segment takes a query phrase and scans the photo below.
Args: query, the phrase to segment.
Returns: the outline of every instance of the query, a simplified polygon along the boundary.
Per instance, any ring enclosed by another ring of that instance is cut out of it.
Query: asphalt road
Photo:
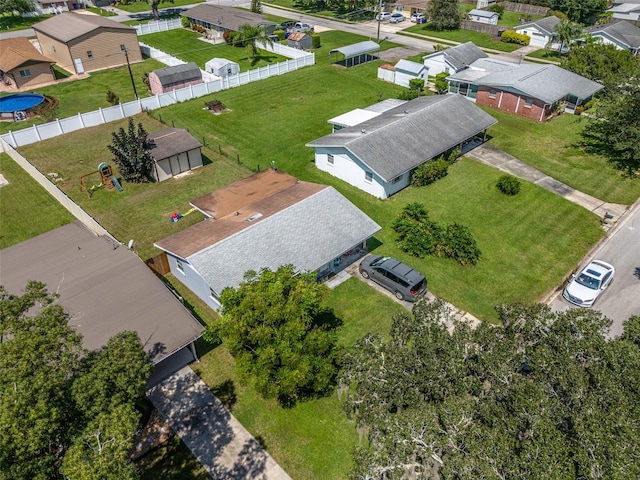
[[[622,334],[622,323],[633,315],[640,315],[640,202],[636,202],[634,207],[621,221],[610,234],[606,241],[601,244],[592,254],[581,263],[580,268],[593,258],[600,259],[612,264],[616,269],[614,279],[608,288],[595,303],[593,308],[600,311],[613,321],[610,332],[611,337]],[[570,308],[576,308],[564,300],[560,291],[550,304],[553,311],[564,311]]]

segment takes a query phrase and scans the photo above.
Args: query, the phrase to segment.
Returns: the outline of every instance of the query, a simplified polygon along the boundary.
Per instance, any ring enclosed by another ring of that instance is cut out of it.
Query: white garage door
[[[543,48],[546,45],[547,41],[545,36],[541,34],[532,31],[530,45]]]

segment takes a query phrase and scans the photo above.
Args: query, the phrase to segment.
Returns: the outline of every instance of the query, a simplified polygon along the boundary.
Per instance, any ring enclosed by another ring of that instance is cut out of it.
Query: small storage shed
[[[185,172],[203,165],[201,150],[202,145],[184,129],[172,128],[168,128],[149,134],[148,139],[154,143],[151,153],[154,158],[154,164],[152,175],[156,181],[161,182],[181,173]]]
[[[230,75],[234,75],[240,73],[240,68],[239,64],[224,58],[214,58],[205,63],[205,71],[213,74],[219,77],[226,77]]]
[[[312,38],[304,32],[292,32],[287,38],[287,42],[288,46],[294,48],[304,50],[308,50],[312,48]]]
[[[196,63],[190,61],[190,63],[167,67],[152,71],[149,75],[149,83],[152,94],[159,94],[187,87],[193,85],[203,83],[201,71]]]
[[[497,25],[499,18],[499,13],[478,9],[474,9],[468,12],[468,19],[472,21],[494,25]]]
[[[408,88],[410,80],[415,78],[424,80],[426,85],[427,75],[427,69],[424,64],[419,63],[403,59],[401,59],[395,66],[395,84]]]

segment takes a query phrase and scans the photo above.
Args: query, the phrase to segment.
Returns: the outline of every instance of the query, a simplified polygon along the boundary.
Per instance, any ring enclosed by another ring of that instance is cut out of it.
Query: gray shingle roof
[[[472,68],[447,77],[447,81],[469,81],[480,86],[494,87],[515,92],[539,99],[551,105],[569,95],[574,95],[581,99],[588,98],[602,89],[602,85],[586,78],[553,65],[521,64],[510,64],[505,62],[484,60],[473,63]]]
[[[625,21],[592,27],[585,29],[585,32],[593,35],[599,33],[607,35],[613,38],[628,48],[636,49],[640,48],[640,28],[631,23]]]
[[[202,147],[201,143],[188,133],[186,130],[177,128],[168,128],[148,134],[148,139],[153,141],[155,144],[150,151],[156,161],[171,157],[191,150]]]
[[[202,74],[197,64],[193,62],[167,67],[153,71],[157,76],[163,86],[174,84],[180,82],[190,81],[196,79],[202,79]]]
[[[207,3],[203,3],[197,5],[182,13],[182,16],[208,23],[212,25],[219,25],[227,29],[237,31],[242,24],[249,24],[255,26],[259,26],[278,25],[274,22],[269,21],[262,15],[232,7],[215,5]]]
[[[521,25],[514,27],[515,30],[520,30],[527,27],[536,25],[540,30],[546,31],[545,32],[550,35],[554,33],[558,24],[560,23],[560,19],[555,16],[551,16],[530,22],[525,23]]]
[[[56,15],[33,26],[34,30],[65,43],[100,28],[105,28],[136,32],[133,27],[117,22],[108,18],[96,15],[85,15],[68,12]]]
[[[463,44],[458,45],[439,52],[423,57],[425,59],[435,55],[444,54],[446,61],[450,64],[457,70],[465,67],[482,58],[486,58],[489,56],[478,48],[473,42],[470,41]]]
[[[467,13],[469,14],[467,15],[475,16],[483,18],[490,18],[498,15],[498,13],[484,10],[477,9],[473,9]]]
[[[333,49],[329,53],[339,52],[343,54],[346,58],[349,58],[379,50],[381,46],[375,42],[371,41],[364,41],[358,43],[345,46]]]
[[[345,147],[381,177],[388,181],[407,171],[444,152],[498,122],[471,102],[458,95],[439,95],[441,96],[420,97],[355,126],[343,129],[306,144],[312,147]]]
[[[187,259],[217,294],[225,288],[238,286],[247,270],[258,271],[263,268],[275,269],[282,265],[293,264],[298,271],[316,270],[354,246],[372,236],[380,230],[379,226],[332,187],[327,187],[291,206],[254,224],[206,249],[192,255]]]

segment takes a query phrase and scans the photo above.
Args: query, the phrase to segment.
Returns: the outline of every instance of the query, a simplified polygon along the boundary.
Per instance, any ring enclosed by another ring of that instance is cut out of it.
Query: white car
[[[413,23],[424,23],[425,16],[421,13],[415,13],[411,15],[410,20]]]
[[[375,19],[378,21],[388,21],[391,17],[391,13],[389,12],[381,12],[377,14],[376,15]]]
[[[399,23],[405,20],[405,17],[400,13],[395,13],[391,15],[390,20],[389,18],[390,23]]]
[[[615,268],[609,263],[599,260],[593,260],[576,275],[572,279],[563,292],[563,298],[569,302],[580,307],[591,307],[602,292],[610,285],[615,273]]]

